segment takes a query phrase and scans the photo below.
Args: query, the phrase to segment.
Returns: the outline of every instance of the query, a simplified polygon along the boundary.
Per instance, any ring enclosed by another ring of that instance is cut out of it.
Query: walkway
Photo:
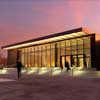
[[[100,97],[100,79],[98,78],[83,78],[67,76],[66,74],[53,76],[49,75],[39,75],[25,74],[25,72],[22,76],[22,79],[18,81],[17,78],[16,71],[9,74],[2,74],[0,75],[0,79],[9,79],[14,81],[8,81],[0,82],[0,100],[98,100]]]

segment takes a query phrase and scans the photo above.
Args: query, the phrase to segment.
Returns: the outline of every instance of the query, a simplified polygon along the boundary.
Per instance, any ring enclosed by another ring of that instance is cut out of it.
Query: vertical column
[[[84,68],[87,68],[86,59],[86,55],[84,49],[85,51],[85,49],[84,45],[85,47],[84,42],[84,38],[83,41],[83,62],[84,66],[83,64]]]
[[[90,40],[91,50],[91,66],[92,68],[96,68],[96,59],[94,58],[96,58],[95,45],[95,34],[93,34],[90,36]]]
[[[55,43],[55,67],[57,67],[57,43]]]
[[[43,61],[42,56],[43,55],[42,52],[43,49],[41,45],[41,67],[45,67],[43,66],[42,65]]]
[[[59,42],[59,46],[60,54],[60,67],[63,67],[62,62],[61,50],[61,42]]]
[[[28,49],[28,53],[29,61],[28,59],[29,63],[29,67],[31,67],[31,63],[29,62],[31,62],[31,58],[29,57],[31,57],[30,52],[30,46]]]
[[[52,62],[51,57],[52,59],[51,55],[52,57],[51,52],[51,42],[50,45],[50,68],[51,66],[51,60]]]
[[[47,64],[47,46],[45,46],[45,60],[46,58],[45,66],[48,67]]]
[[[39,65],[39,59],[40,61],[39,56],[40,51],[39,53],[39,47],[37,47],[37,53],[36,51],[37,57],[37,67],[41,67]]]
[[[28,67],[28,55],[27,48],[25,49],[26,53],[26,67]]]
[[[79,67],[79,55],[78,50],[80,50],[79,46],[81,46],[81,43],[80,45],[78,40],[76,40],[76,52],[77,64],[76,63],[77,66],[75,67]]]
[[[65,41],[65,57],[66,55],[66,39]]]
[[[26,49],[24,47],[24,65],[26,68]]]
[[[65,63],[66,61],[66,40],[65,42],[65,47],[64,45],[65,49],[65,53],[64,51],[65,59]]]
[[[32,46],[30,49],[30,65],[32,68]]]
[[[71,55],[70,59],[71,63],[71,67],[73,67],[73,61],[74,63],[73,59],[72,50],[71,40],[69,40],[70,44],[69,49],[70,47],[70,55]]]
[[[35,64],[35,46],[34,49],[34,67],[36,67]]]
[[[23,57],[24,63],[23,64],[25,68],[25,49],[23,47]]]

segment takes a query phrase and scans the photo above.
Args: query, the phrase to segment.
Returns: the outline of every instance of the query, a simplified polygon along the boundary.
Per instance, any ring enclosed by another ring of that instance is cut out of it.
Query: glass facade
[[[48,43],[47,43],[40,45],[29,47],[18,49],[21,51],[20,56],[21,56],[21,60],[22,64],[26,67],[62,67],[60,66],[64,67],[65,65],[65,61],[67,61],[69,63],[70,67],[84,67],[89,68],[91,65],[91,36],[87,36],[85,37],[69,39]]]

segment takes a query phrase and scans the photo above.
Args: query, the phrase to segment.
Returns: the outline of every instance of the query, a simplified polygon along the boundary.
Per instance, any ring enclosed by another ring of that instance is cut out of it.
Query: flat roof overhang
[[[58,33],[53,34],[46,36],[33,39],[26,41],[21,42],[9,45],[3,46],[1,47],[8,50],[11,49],[15,49],[29,46],[40,44],[51,42],[55,42],[63,39],[69,39],[75,37],[73,38],[83,36],[88,34],[88,33],[85,29],[81,27],[82,28],[79,28],[71,30]]]

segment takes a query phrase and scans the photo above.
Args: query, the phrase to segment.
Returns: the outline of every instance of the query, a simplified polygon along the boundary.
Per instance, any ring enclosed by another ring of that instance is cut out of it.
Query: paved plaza
[[[17,75],[16,70],[15,72],[7,74],[0,74],[0,100],[99,100],[100,98],[100,78],[93,78],[79,77],[75,77],[69,76],[66,74],[62,74],[54,76],[48,75],[34,75],[30,74],[30,75],[23,73],[21,80],[17,80]]]

